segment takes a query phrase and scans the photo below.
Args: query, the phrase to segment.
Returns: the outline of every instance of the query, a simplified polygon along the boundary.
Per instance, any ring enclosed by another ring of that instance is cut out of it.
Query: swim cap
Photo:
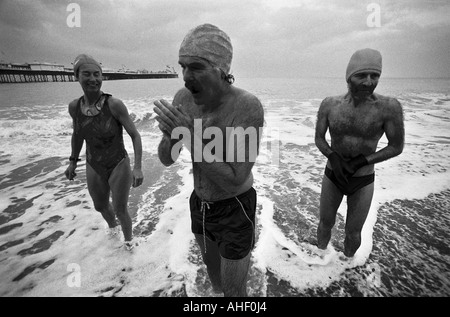
[[[81,66],[87,64],[91,64],[95,65],[102,71],[100,63],[97,62],[92,56],[85,54],[81,54],[76,57],[74,62],[73,65],[75,77],[76,75],[78,78],[78,71]]]
[[[207,60],[213,65],[218,67],[228,75],[230,71],[233,52],[231,41],[227,34],[214,25],[208,24],[203,24],[189,31],[182,42],[180,47],[179,54],[180,57],[184,56],[199,57]]]
[[[356,51],[351,57],[346,71],[346,81],[348,82],[351,76],[364,71],[377,71],[381,76],[382,66],[382,58],[380,52],[373,49],[367,48]]]

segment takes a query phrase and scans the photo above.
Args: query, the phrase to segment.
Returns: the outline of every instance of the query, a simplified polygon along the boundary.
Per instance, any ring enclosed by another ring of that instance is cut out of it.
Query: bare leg
[[[112,206],[109,202],[110,188],[108,183],[98,175],[92,167],[86,162],[86,174],[88,189],[90,195],[93,201],[95,210],[101,213],[102,216],[108,224],[109,228],[113,228],[117,226],[116,217]]]
[[[221,278],[225,297],[247,297],[247,277],[250,265],[251,251],[247,256],[242,259],[236,260],[231,260],[221,257]]]
[[[318,227],[317,232],[318,248],[322,249],[326,249],[329,242],[331,238],[331,231],[335,223],[336,215],[338,209],[343,199],[343,195],[340,191],[332,182],[327,176],[323,177],[322,185],[320,201],[320,218]]]
[[[132,181],[132,175],[130,165],[130,161],[128,157],[126,157],[116,166],[109,179],[109,184],[111,189],[112,195],[112,201],[114,210],[120,222],[124,236],[125,241],[132,241],[132,221],[127,208],[130,189]]]
[[[352,257],[361,245],[361,232],[369,211],[374,191],[374,183],[372,183],[359,190],[354,194],[347,197],[347,203],[348,207],[346,224],[345,229],[344,254],[348,257]]]
[[[221,260],[217,244],[213,241],[206,237],[206,245],[207,251],[205,255],[204,240],[203,235],[199,234],[195,234],[196,241],[200,247],[203,259],[204,262],[207,268],[208,275],[210,279],[212,285],[213,291],[217,293],[222,292],[222,285],[220,276],[221,272]]]

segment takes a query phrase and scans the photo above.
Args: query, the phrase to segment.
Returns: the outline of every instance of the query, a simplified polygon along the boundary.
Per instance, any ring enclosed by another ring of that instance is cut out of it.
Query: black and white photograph
[[[450,289],[450,2],[441,0],[103,0],[0,0],[0,297],[149,297],[180,298],[174,312],[234,312],[265,313],[276,310],[264,299],[310,297],[449,297]],[[219,297],[229,298],[229,302],[212,303]],[[232,303],[231,297],[250,297]]]

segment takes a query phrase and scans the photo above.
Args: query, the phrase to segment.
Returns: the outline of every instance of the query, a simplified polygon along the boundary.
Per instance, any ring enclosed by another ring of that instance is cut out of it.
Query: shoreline
[[[379,237],[386,235],[380,231],[380,223],[384,222],[385,210],[395,205],[399,213],[406,207],[414,209],[420,206],[430,210],[431,202],[442,212],[446,212],[450,202],[450,188],[446,188],[436,193],[432,193],[423,198],[398,198],[381,204],[377,209],[377,218],[373,230],[373,248],[366,263],[362,267],[354,268],[350,274],[350,279],[355,279],[360,283],[364,280],[364,276],[368,276],[368,266],[377,264],[388,273],[389,263],[393,262],[389,258],[389,254],[380,254]],[[392,290],[392,285],[395,284],[395,275],[388,278],[382,272],[382,277],[383,285],[387,283],[386,289],[381,290],[363,291],[345,282],[339,281],[332,283],[326,288],[318,287],[314,287],[301,290],[291,287],[289,281],[284,281],[269,271],[265,273],[259,272],[255,272],[253,284],[262,278],[267,279],[267,295],[284,294],[292,294],[288,296],[342,296],[343,291],[349,296],[409,296],[411,293],[414,296],[430,296],[430,293],[420,293],[420,290],[411,290],[402,294]],[[47,219],[48,221],[39,220],[40,224],[55,225],[54,235],[48,235],[44,238],[37,233],[35,237],[41,239],[37,242],[42,247],[28,248],[25,240],[21,239],[11,239],[0,246],[0,262],[4,263],[11,251],[26,258],[31,257],[44,251],[43,246],[47,245],[50,249],[52,244],[60,238],[68,238],[74,232],[64,232],[57,229],[58,223],[61,219],[54,216]],[[17,217],[3,222],[0,226],[0,237],[4,238],[17,236],[19,233],[27,234],[27,230],[26,221],[20,221],[21,217]],[[186,184],[182,184],[182,178],[179,178],[172,190],[167,191],[167,185],[161,186],[157,205],[161,205],[161,212],[168,207],[167,202],[170,198],[181,194],[182,191],[187,192],[193,190]],[[19,275],[21,280],[26,280],[29,274],[35,275],[37,271],[44,271],[52,268],[52,265],[55,260],[49,260],[45,262],[39,262],[26,267],[22,270],[13,270],[18,274],[8,275],[9,282],[5,278],[5,284],[14,285],[14,282],[10,279],[16,279]],[[84,200],[79,198],[72,200],[68,200],[73,204],[68,206],[72,210],[88,208],[93,212],[93,206],[87,196]],[[6,208],[14,209],[22,215],[30,211],[33,200],[26,206],[20,200]],[[152,231],[144,231],[138,228],[137,223],[133,223],[133,229],[137,234],[150,239],[159,222],[159,219]],[[71,192],[77,193],[84,188],[85,184],[81,183],[77,185],[73,184],[77,188],[65,188],[65,195],[70,195]],[[146,188],[141,188],[139,194],[135,193],[134,199],[139,200],[143,193],[148,193],[152,187],[147,184]],[[442,284],[445,290],[450,289],[450,281],[444,281]],[[17,290],[2,290],[0,293],[5,294],[17,293]],[[189,214],[185,206],[180,206],[183,209],[182,214]],[[175,167],[171,173],[178,173],[179,168]],[[183,228],[182,232],[190,232],[188,228]],[[36,168],[42,171],[42,166],[35,165]],[[440,296],[438,294],[431,292],[431,296]],[[40,196],[34,197],[34,201],[39,200]],[[149,219],[144,217],[140,220],[148,221]],[[96,219],[96,223],[101,223],[101,219]],[[155,196],[146,198],[152,200]],[[56,199],[64,198],[63,195]],[[183,169],[189,169],[185,165]],[[13,186],[19,186],[18,182]],[[79,212],[73,211],[74,215]],[[28,239],[33,237],[29,234]],[[157,181],[151,184],[156,185]],[[7,276],[2,273],[2,277]],[[138,209],[143,206],[137,206]],[[336,293],[339,289],[339,295]],[[114,296],[120,296],[119,293]],[[428,211],[429,214],[433,212]],[[440,201],[442,206],[439,205]]]

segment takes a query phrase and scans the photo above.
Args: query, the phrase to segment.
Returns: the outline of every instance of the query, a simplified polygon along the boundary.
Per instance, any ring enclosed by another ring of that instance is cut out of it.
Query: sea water
[[[363,229],[362,245],[352,260],[343,258],[344,227],[346,215],[346,198],[342,202],[328,249],[320,252],[315,245],[321,184],[326,160],[313,143],[317,110],[324,97],[346,93],[346,83],[340,78],[279,79],[237,78],[235,85],[257,95],[265,108],[265,127],[260,154],[253,169],[258,197],[256,220],[256,244],[252,254],[247,291],[253,296],[450,296],[450,215],[450,79],[404,79],[382,78],[376,92],[398,98],[404,109],[406,140],[404,151],[400,156],[376,165],[375,193],[369,215]],[[102,90],[123,100],[142,137],[144,183],[139,188],[132,188],[128,208],[133,220],[133,233],[139,245],[131,252],[124,250],[122,236],[111,237],[106,234],[106,223],[94,208],[86,186],[84,147],[74,182],[64,176],[71,150],[72,121],[68,113],[68,103],[83,94],[79,83],[0,84],[0,296],[214,296],[200,253],[190,229],[188,200],[193,188],[190,156],[184,149],[174,166],[164,167],[158,160],[157,147],[161,137],[153,111],[153,101],[164,98],[170,101],[184,82],[180,79],[104,81]],[[124,131],[124,141],[132,163],[134,157],[131,139]],[[379,149],[387,145],[386,137],[381,137]]]

